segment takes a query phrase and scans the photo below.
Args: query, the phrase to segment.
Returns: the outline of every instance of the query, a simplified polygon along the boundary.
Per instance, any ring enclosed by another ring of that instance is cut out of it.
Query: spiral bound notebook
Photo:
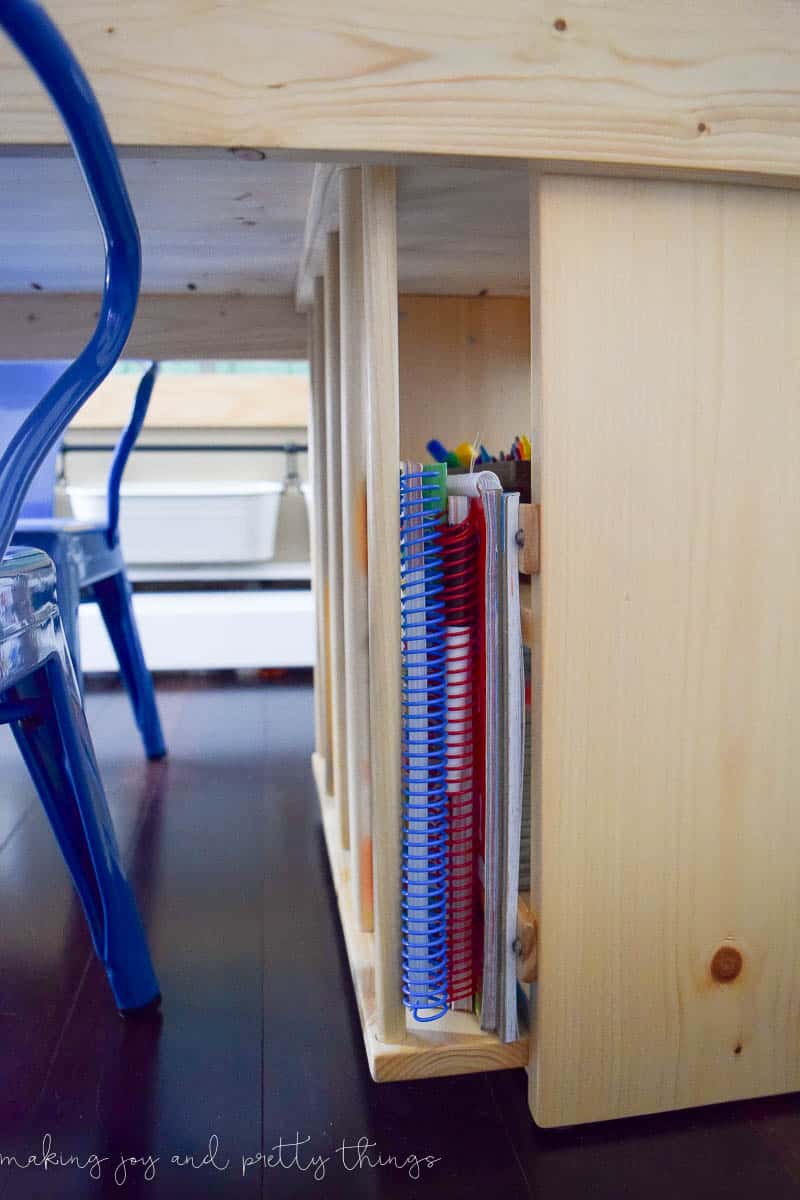
[[[516,965],[513,951],[518,885],[523,749],[523,683],[517,551],[518,495],[503,493],[493,472],[446,477],[443,468],[405,462],[401,468],[402,760],[403,801],[402,924],[404,1002],[417,1021],[434,1021],[451,1008],[477,1008],[483,1027],[507,1041],[517,1038]]]
[[[478,809],[483,792],[483,709],[480,690],[479,593],[481,542],[480,530],[467,497],[451,496],[448,502],[448,523],[442,531],[444,566],[444,593],[447,703],[446,716],[446,755],[449,810],[448,897],[449,1000],[457,1010],[471,1011],[474,1006],[483,948],[478,946],[481,924],[477,903],[477,876],[475,855]]]
[[[406,462],[400,470],[400,533],[402,728],[401,776],[402,780],[402,970],[404,1003],[417,1021],[432,1021],[443,1015],[449,1007],[448,914],[448,867],[449,823],[446,760],[446,642],[443,599],[444,571],[440,533],[443,505],[442,472]]]

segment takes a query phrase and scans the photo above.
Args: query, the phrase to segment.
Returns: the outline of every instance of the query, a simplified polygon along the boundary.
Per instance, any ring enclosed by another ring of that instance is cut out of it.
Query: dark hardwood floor
[[[800,1187],[800,1100],[792,1097],[556,1132],[537,1131],[529,1118],[523,1072],[378,1086],[368,1076],[324,851],[310,769],[312,701],[308,678],[248,684],[189,678],[163,681],[158,692],[171,753],[167,764],[145,764],[124,696],[117,690],[90,690],[87,709],[126,861],[143,911],[164,994],[163,1019],[152,1025],[125,1023],[117,1016],[51,834],[7,729],[0,732],[0,1197],[396,1197],[519,1198],[617,1200],[622,1197],[682,1198],[797,1197]],[[406,1167],[354,1168],[355,1152],[335,1152],[363,1137]],[[265,1166],[257,1157],[275,1147],[283,1138],[282,1165]],[[46,1150],[76,1164],[42,1163],[44,1138]],[[439,1161],[414,1170],[412,1155]]]

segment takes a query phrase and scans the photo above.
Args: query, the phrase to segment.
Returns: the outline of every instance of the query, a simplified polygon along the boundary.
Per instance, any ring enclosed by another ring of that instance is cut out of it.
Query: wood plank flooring
[[[800,1098],[789,1097],[555,1132],[538,1131],[529,1118],[523,1072],[377,1086],[367,1073],[310,772],[312,700],[309,678],[302,675],[281,681],[240,683],[212,677],[162,680],[158,694],[171,757],[164,765],[144,763],[125,698],[119,689],[89,690],[89,718],[123,851],[142,908],[164,994],[163,1020],[152,1026],[125,1023],[117,1016],[52,836],[8,730],[0,730],[0,1155],[38,1161],[24,1170],[0,1157],[0,1197],[234,1197],[415,1198],[582,1200],[768,1197],[794,1199],[800,1190]],[[355,1166],[356,1152],[335,1153],[361,1137],[375,1144],[368,1154],[434,1157],[434,1166],[379,1167]],[[46,1135],[56,1155],[77,1155],[83,1166],[38,1165]],[[285,1143],[272,1167],[257,1159],[279,1143]],[[91,1177],[92,1154],[102,1157],[99,1180]]]

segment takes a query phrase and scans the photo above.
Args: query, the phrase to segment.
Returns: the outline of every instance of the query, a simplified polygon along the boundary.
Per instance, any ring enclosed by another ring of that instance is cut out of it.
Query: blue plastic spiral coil
[[[444,605],[444,576],[438,472],[434,469],[400,474],[400,534],[403,834],[402,839],[402,958],[403,1000],[417,1021],[434,1021],[448,1010],[448,866],[449,820],[446,755],[446,639]]]

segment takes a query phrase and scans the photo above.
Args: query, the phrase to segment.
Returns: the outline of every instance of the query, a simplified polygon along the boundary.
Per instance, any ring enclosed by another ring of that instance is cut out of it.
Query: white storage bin
[[[282,485],[276,482],[235,482],[127,484],[121,488],[120,535],[124,554],[128,564],[163,564],[258,563],[270,560],[274,556],[276,530]],[[107,503],[105,487],[73,485],[67,489],[74,517],[83,520],[105,522]]]

